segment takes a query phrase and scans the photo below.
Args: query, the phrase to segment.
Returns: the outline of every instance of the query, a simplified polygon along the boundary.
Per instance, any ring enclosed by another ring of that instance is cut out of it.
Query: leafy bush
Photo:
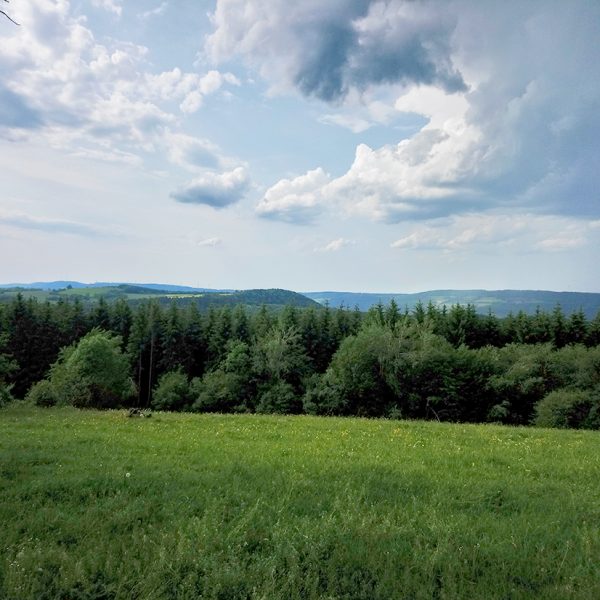
[[[59,402],[53,386],[51,382],[47,380],[42,380],[33,385],[28,392],[25,399],[30,402],[38,406],[47,407],[54,406]]]
[[[68,404],[81,408],[112,408],[120,406],[135,391],[129,375],[129,367],[127,358],[121,351],[121,338],[101,330],[94,329],[80,340],[77,344],[62,349],[57,362],[52,365],[48,381],[50,388],[46,385],[36,392],[42,401],[42,392],[47,400],[53,394],[58,403]]]
[[[300,412],[302,404],[292,385],[284,381],[279,380],[270,385],[260,394],[257,406],[256,411],[260,413],[270,413],[287,414]]]
[[[237,375],[220,370],[206,373],[202,379],[196,378],[192,381],[191,390],[192,395],[195,399],[192,408],[194,411],[205,412],[228,412],[237,411],[237,407],[241,404],[240,395],[241,391],[240,380]]]
[[[186,375],[179,370],[170,372],[162,375],[153,393],[152,402],[152,407],[157,410],[183,410],[191,405],[192,401],[192,396],[189,383]]]
[[[12,396],[11,396],[9,387],[3,384],[0,384],[0,408],[1,408],[7,404],[12,400]]]
[[[192,410],[203,412],[245,412],[253,408],[253,369],[249,346],[244,342],[237,340],[229,343],[227,353],[219,365],[218,368],[205,374],[202,378],[193,378],[191,385],[191,396],[195,399]]]
[[[562,389],[551,392],[545,396],[536,406],[536,411],[535,424],[544,427],[567,428],[579,428],[586,427],[589,421],[590,413],[593,407],[592,397],[589,391]]]

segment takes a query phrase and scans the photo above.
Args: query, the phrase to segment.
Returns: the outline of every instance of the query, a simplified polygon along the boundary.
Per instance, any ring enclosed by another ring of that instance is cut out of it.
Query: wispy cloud
[[[347,246],[355,244],[355,240],[350,240],[343,238],[340,238],[333,240],[321,247],[317,247],[314,252],[338,252],[343,248]]]
[[[108,231],[86,224],[73,221],[30,216],[25,214],[0,211],[0,225],[4,225],[21,229],[42,231],[47,233],[66,234],[90,237],[104,237],[110,235]]]
[[[122,7],[119,0],[92,0],[92,4],[97,7],[113,13],[114,14],[120,17],[122,13]]]
[[[196,242],[197,247],[198,246],[205,247],[214,247],[222,244],[222,239],[218,237],[212,237],[210,238],[202,239]]]
[[[532,251],[545,252],[556,252],[567,251],[587,244],[594,229],[593,225],[584,220],[578,219],[530,214],[471,214],[436,220],[416,228],[406,235],[391,244],[392,248],[400,250],[437,250],[446,253],[467,253],[475,251],[497,252],[511,248],[522,253],[528,253]]]
[[[148,10],[139,14],[139,17],[143,19],[147,19],[155,16],[159,16],[163,15],[166,11],[168,7],[168,2],[165,1],[160,3],[157,7]]]

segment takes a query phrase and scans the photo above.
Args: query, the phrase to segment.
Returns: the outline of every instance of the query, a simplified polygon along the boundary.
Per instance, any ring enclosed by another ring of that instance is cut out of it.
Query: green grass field
[[[126,418],[125,413],[33,408],[19,404],[0,411],[0,599],[218,598],[310,599],[477,598],[600,598],[600,435],[590,432],[333,418],[156,414],[150,419]]]

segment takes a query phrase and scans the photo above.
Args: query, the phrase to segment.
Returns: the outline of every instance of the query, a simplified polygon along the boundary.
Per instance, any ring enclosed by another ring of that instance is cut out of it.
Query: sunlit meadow
[[[40,409],[18,404],[0,411],[0,595],[1,599],[107,598],[331,598],[599,598],[600,594],[600,440],[598,433],[396,421],[302,417],[197,415],[156,413],[150,418],[127,418],[123,411],[96,412],[71,409]]]

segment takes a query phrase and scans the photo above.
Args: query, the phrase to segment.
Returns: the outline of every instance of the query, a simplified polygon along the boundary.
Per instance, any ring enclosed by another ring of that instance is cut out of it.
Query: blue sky
[[[360,0],[210,0],[14,0],[6,9],[21,26],[0,20],[0,169],[0,282],[64,279],[179,283],[207,287],[404,292],[441,288],[514,288],[599,291],[600,207],[600,3],[543,0],[523,2]]]

